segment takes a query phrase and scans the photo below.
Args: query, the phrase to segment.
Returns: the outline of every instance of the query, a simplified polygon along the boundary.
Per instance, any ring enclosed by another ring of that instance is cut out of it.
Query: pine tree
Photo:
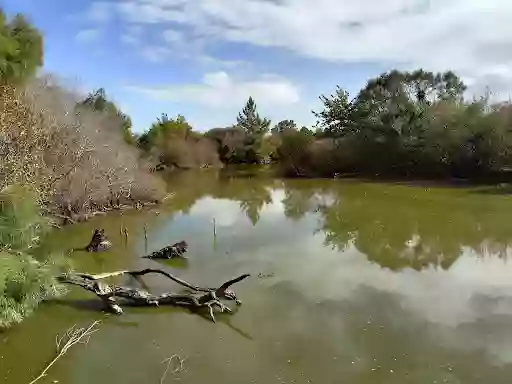
[[[263,139],[266,133],[268,133],[271,122],[268,118],[261,118],[257,111],[257,107],[254,98],[250,97],[242,111],[237,118],[237,126],[245,132],[245,136],[243,150],[245,162],[256,163],[261,160],[261,150],[263,143]]]
[[[237,125],[241,128],[250,136],[264,136],[269,130],[271,122],[269,119],[265,118],[262,119],[258,113],[256,104],[253,98],[249,97],[248,101],[242,111],[237,118]]]

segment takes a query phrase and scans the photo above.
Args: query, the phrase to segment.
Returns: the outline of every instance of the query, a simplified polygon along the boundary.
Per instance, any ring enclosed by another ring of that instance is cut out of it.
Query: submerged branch
[[[87,344],[91,335],[97,331],[96,325],[99,324],[99,321],[94,321],[89,327],[85,328],[79,328],[77,329],[73,326],[67,330],[66,334],[59,338],[56,338],[56,344],[57,354],[54,358],[35,379],[30,382],[30,384],[33,384],[42,378],[46,376],[47,371],[55,364],[57,360],[63,356],[68,350],[70,348],[78,343]]]
[[[112,277],[126,275],[130,275],[134,277],[143,275],[151,273],[161,274],[165,276],[179,284],[196,291],[208,292],[213,289],[207,288],[202,288],[189,283],[169,273],[159,269],[146,268],[146,269],[134,271],[124,270],[93,275],[88,274],[78,273],[76,275],[85,279],[92,280],[100,280]]]
[[[185,369],[183,365],[186,359],[183,359],[179,356],[175,354],[161,362],[163,363],[167,362],[166,368],[160,380],[160,383],[163,384],[164,381],[166,377],[168,371],[173,360],[177,360],[177,362],[179,365],[175,368],[174,368],[172,372],[173,374],[178,373],[184,370]]]

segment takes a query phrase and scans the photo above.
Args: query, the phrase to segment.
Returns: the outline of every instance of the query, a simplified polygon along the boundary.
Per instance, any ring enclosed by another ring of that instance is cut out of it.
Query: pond
[[[512,376],[512,247],[512,197],[487,188],[458,188],[332,180],[280,180],[264,177],[230,177],[207,171],[177,175],[168,181],[175,195],[162,206],[99,217],[89,222],[53,232],[45,242],[44,251],[65,250],[86,245],[94,227],[104,227],[115,248],[102,254],[71,253],[75,268],[88,272],[155,267],[164,268],[198,285],[213,286],[246,272],[252,276],[234,287],[243,304],[231,314],[217,314],[217,323],[186,310],[171,308],[125,308],[122,316],[103,314],[97,297],[74,287],[68,296],[41,306],[30,319],[0,335],[0,381],[7,383],[29,383],[54,356],[55,337],[74,324],[81,327],[100,319],[99,328],[86,345],[74,346],[39,383],[94,384],[189,383],[456,383],[509,383]],[[159,263],[140,256],[183,239],[189,243],[188,262]],[[152,292],[177,291],[180,287],[161,276],[146,276],[143,280]],[[176,354],[185,359],[183,371],[175,373],[170,369],[162,381],[166,359]],[[128,229],[128,242],[124,242],[119,230],[122,226]],[[147,250],[142,229],[146,224],[148,236]]]

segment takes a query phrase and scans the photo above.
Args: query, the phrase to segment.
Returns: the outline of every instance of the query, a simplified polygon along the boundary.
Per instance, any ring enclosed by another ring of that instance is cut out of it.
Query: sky
[[[42,31],[45,38],[45,71],[55,74],[71,86],[84,91],[102,87],[133,120],[135,133],[143,131],[161,114],[184,115],[194,128],[201,131],[232,124],[250,95],[255,99],[260,113],[276,123],[283,119],[293,119],[300,125],[312,126],[316,122],[311,110],[321,110],[320,94],[333,94],[338,84],[353,96],[369,79],[394,68],[405,70],[421,68],[432,71],[454,70],[469,85],[468,96],[481,95],[489,88],[497,98],[509,100],[512,88],[512,0],[148,0],[0,0],[0,6],[9,15],[22,12]]]

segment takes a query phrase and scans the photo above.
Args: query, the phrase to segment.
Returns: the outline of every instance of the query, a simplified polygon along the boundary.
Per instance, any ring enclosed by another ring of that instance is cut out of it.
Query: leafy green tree
[[[271,130],[272,134],[281,134],[285,131],[288,130],[297,130],[297,126],[294,120],[282,120],[274,126]]]
[[[312,130],[305,126],[302,126],[299,132],[306,136],[314,136],[314,132]]]
[[[39,31],[33,26],[28,21],[23,15],[17,14],[9,21],[4,13],[0,9],[0,82],[12,82],[16,83],[21,82],[35,75],[38,68],[42,66],[43,62],[43,39]]]
[[[446,72],[437,74],[435,77],[435,81],[437,96],[440,100],[449,101],[453,101],[462,102],[464,93],[467,89],[467,87],[459,77],[455,73],[451,71]]]
[[[285,130],[281,136],[281,143],[277,150],[277,155],[282,167],[287,174],[295,176],[306,176],[306,168],[309,168],[312,161],[310,148],[313,141],[313,137],[297,130]]]
[[[338,86],[334,95],[320,97],[325,108],[320,112],[313,112],[318,119],[318,125],[322,130],[316,133],[316,138],[342,138],[344,142],[351,141],[348,147],[356,149],[353,153],[357,156],[351,162],[358,171],[379,173],[391,171],[396,172],[407,172],[422,168],[423,170],[434,169],[433,153],[428,147],[438,146],[430,132],[433,121],[428,119],[432,116],[429,111],[442,103],[447,107],[456,110],[463,101],[463,96],[466,86],[453,72],[433,73],[420,69],[412,72],[389,71],[369,80],[353,100],[349,99],[347,92]],[[457,144],[472,145],[465,142]],[[486,141],[481,138],[480,143]]]
[[[323,136],[334,137],[340,137],[357,131],[356,116],[356,106],[353,101],[350,101],[348,92],[338,86],[334,94],[329,96],[321,95],[320,98],[324,106],[323,110],[319,112],[312,111],[313,113],[318,120],[317,124],[321,129],[321,133]]]
[[[187,139],[192,131],[192,127],[186,120],[184,116],[178,114],[176,118],[169,118],[167,114],[162,113],[161,117],[156,119],[158,120],[152,124],[149,130],[143,133],[139,138],[138,144],[142,149],[149,150],[162,144],[166,140],[172,138]]]
[[[402,134],[402,129],[407,128],[415,117],[415,105],[411,97],[413,85],[408,83],[408,74],[396,71],[383,74],[376,78],[369,80],[364,88],[360,91],[355,100],[356,107],[358,111],[358,124],[366,137],[373,141],[378,140],[390,142],[395,140]],[[420,93],[416,95],[423,100],[425,96]]]
[[[144,132],[139,138],[138,145],[147,152],[150,158],[159,162],[159,166],[164,165],[173,168],[189,169],[203,167],[215,167],[220,166],[218,142],[211,137],[193,131],[192,127],[186,120],[184,116],[178,115],[174,118],[169,118],[167,114],[162,114],[148,131]]]
[[[394,136],[411,133],[411,127],[418,128],[418,120],[424,119],[424,108],[439,100],[448,101],[461,101],[466,87],[462,81],[451,71],[436,74],[419,69],[413,72],[401,72],[394,70],[369,80],[366,85],[359,93],[355,101],[358,112],[357,119],[362,126],[382,135]]]
[[[135,144],[136,140],[132,132],[132,122],[130,117],[119,109],[116,104],[108,99],[104,88],[100,88],[90,93],[84,100],[83,100],[78,103],[77,108],[88,108],[92,110],[109,114],[117,119],[125,141],[130,144]]]
[[[418,123],[424,116],[424,108],[438,100],[460,101],[466,88],[462,81],[451,71],[436,74],[419,69],[413,72],[401,72],[394,70],[369,80],[366,85],[353,100],[349,100],[349,96],[347,92],[338,86],[334,95],[328,96],[319,96],[325,108],[320,112],[313,112],[318,119],[318,123],[323,129],[323,136],[340,137],[349,134],[364,135],[365,139],[392,139],[418,127]]]

